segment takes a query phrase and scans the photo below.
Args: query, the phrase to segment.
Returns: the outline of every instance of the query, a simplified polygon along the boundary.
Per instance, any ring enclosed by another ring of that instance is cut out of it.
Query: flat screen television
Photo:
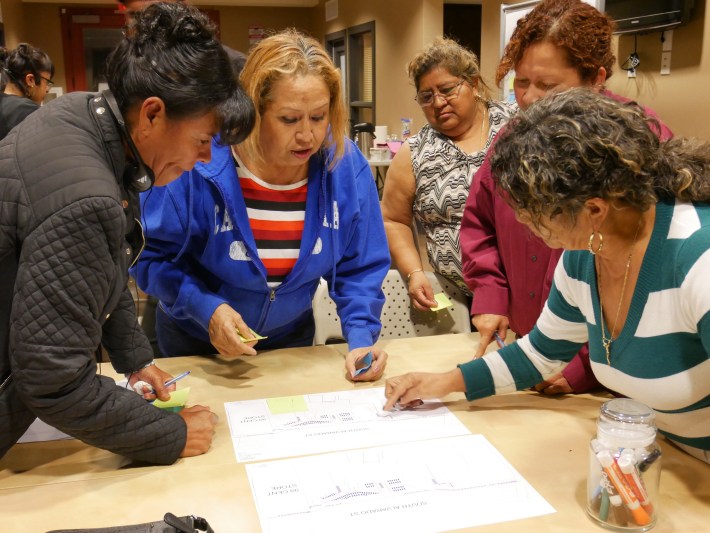
[[[606,12],[616,23],[616,33],[622,34],[669,30],[688,22],[695,0],[602,0],[600,9]]]

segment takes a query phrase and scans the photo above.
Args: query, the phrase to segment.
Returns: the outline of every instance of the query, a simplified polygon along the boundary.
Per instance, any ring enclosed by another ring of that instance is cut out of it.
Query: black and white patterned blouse
[[[412,166],[416,184],[413,212],[414,216],[424,229],[428,259],[434,269],[454,282],[469,295],[469,291],[463,279],[459,234],[465,206],[473,176],[482,164],[488,148],[501,128],[517,110],[517,105],[504,102],[488,101],[489,131],[484,149],[467,155],[451,139],[435,130],[428,124],[408,140],[411,152]]]

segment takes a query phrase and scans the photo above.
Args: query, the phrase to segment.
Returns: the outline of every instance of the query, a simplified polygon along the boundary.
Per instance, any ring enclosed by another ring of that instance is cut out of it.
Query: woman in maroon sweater
[[[482,355],[496,332],[504,339],[509,328],[521,337],[532,329],[546,302],[554,270],[562,251],[550,249],[515,218],[514,212],[497,192],[488,157],[474,177],[463,218],[460,237],[464,278],[474,295],[471,311],[473,324],[482,336],[477,356]],[[622,102],[633,104],[631,100],[612,93],[604,88],[604,83],[611,75],[615,58],[611,50],[613,23],[607,16],[581,0],[545,0],[519,22],[506,48],[496,74],[496,80],[499,84],[510,70],[515,70],[514,90],[516,101],[522,110],[547,94],[575,87],[587,87]],[[588,351],[586,345],[560,375],[538,385],[537,389],[549,394],[586,391],[599,386],[589,367]],[[659,121],[656,130],[662,141],[672,137],[672,132]],[[655,114],[646,108],[647,115],[656,118]]]

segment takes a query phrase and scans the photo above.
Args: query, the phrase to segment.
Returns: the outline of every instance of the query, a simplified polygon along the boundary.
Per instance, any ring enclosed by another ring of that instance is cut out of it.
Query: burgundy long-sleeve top
[[[494,314],[507,316],[512,330],[522,337],[532,329],[541,313],[550,290],[555,268],[563,250],[550,248],[524,225],[516,220],[514,212],[497,192],[490,164],[490,158],[494,149],[492,145],[483,164],[473,178],[463,217],[460,236],[463,276],[473,295],[471,314]],[[586,345],[562,372],[575,392],[582,392],[600,386],[590,370],[588,351]],[[663,142],[673,136],[672,132],[658,117],[655,112],[643,106],[647,115],[658,121],[657,133]],[[630,104],[634,101],[605,90],[603,94],[620,102]]]

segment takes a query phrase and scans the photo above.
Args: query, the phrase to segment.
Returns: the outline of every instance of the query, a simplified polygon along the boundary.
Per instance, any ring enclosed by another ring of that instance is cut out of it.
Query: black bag
[[[205,519],[200,517],[192,516],[177,517],[171,513],[166,513],[163,520],[159,521],[134,525],[87,529],[53,530],[46,533],[195,533],[202,531],[209,533],[214,533],[214,531]]]

